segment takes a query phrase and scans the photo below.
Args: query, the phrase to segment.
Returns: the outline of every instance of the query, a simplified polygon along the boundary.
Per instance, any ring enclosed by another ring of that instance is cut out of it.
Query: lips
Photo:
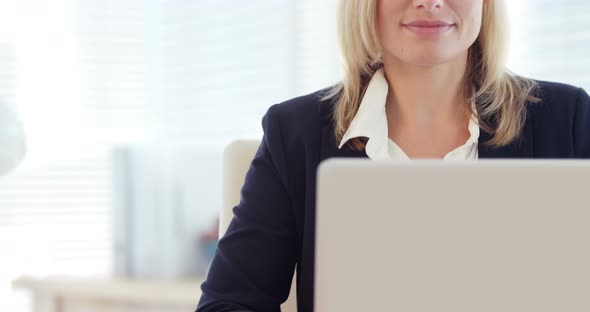
[[[448,31],[455,26],[455,24],[443,21],[437,20],[431,21],[433,20],[418,20],[402,24],[405,28],[412,32],[419,34],[436,34],[443,33]]]

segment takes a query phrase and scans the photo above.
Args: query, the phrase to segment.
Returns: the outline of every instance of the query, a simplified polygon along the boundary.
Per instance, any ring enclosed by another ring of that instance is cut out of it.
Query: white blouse
[[[340,142],[339,149],[343,147],[347,141],[353,138],[360,137],[367,137],[366,152],[367,156],[373,160],[408,160],[410,159],[404,151],[393,141],[388,136],[388,130],[387,117],[385,109],[386,100],[389,89],[388,84],[382,69],[375,73],[370,82],[356,114]],[[478,159],[478,142],[480,131],[477,117],[473,114],[469,122],[468,129],[470,136],[465,144],[456,148],[445,155],[444,160],[474,160]]]

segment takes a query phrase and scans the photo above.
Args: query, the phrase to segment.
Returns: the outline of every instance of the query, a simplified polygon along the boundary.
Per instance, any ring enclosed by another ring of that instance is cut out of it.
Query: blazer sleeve
[[[202,293],[196,312],[259,311],[280,311],[280,304],[287,300],[296,262],[296,242],[295,221],[288,189],[287,167],[285,161],[284,145],[279,120],[279,105],[273,105],[267,112],[262,120],[264,136],[247,173],[241,192],[241,201],[233,210],[234,215],[226,233],[219,243],[205,282],[201,285]]]
[[[590,158],[590,97],[581,87],[578,92],[576,103],[575,113],[572,132],[574,145],[574,158]]]

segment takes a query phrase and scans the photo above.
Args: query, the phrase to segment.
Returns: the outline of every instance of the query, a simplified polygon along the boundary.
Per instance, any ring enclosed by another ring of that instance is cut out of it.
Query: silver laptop
[[[315,311],[329,312],[364,311],[435,312],[507,312],[590,311],[590,161],[542,161],[482,160],[474,162],[423,161],[387,163],[355,159],[337,159],[322,163],[319,170],[316,236]]]

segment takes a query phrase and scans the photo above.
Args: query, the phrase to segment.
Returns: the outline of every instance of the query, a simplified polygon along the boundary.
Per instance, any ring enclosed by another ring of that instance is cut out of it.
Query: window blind
[[[590,2],[579,0],[558,1],[544,0],[525,0],[523,1],[509,1],[509,7],[511,11],[512,53],[509,66],[514,72],[537,79],[563,82],[590,89],[590,76],[586,73],[590,72],[590,46],[588,42],[590,38],[590,22],[588,16],[590,8]]]

